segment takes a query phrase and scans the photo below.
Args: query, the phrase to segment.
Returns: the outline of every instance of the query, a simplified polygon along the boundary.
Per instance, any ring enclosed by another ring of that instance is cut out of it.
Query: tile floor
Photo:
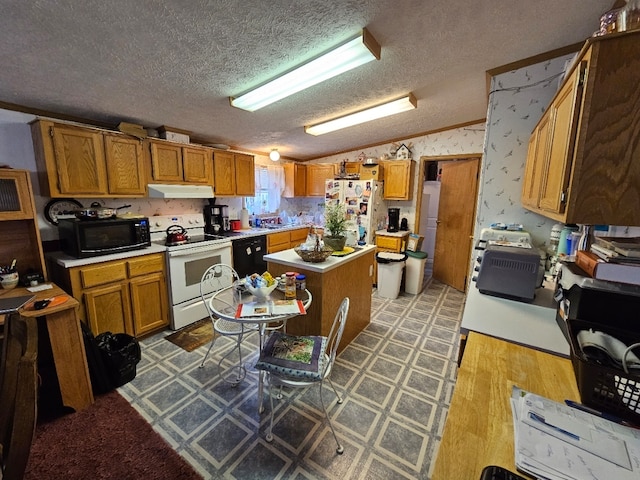
[[[217,373],[217,358],[232,347],[231,340],[218,341],[204,369],[198,368],[207,345],[189,353],[164,339],[169,330],[141,340],[143,354],[136,379],[118,389],[170,444],[207,479],[230,478],[243,479],[429,479],[455,383],[459,330],[465,294],[434,281],[418,296],[403,293],[395,300],[381,298],[374,289],[371,324],[338,356],[332,379],[345,400],[339,405],[328,385],[324,396],[334,425],[345,449],[342,455],[335,454],[336,445],[319,403],[317,386],[304,390],[285,391],[282,401],[275,400],[274,443],[265,442],[270,409],[266,394],[264,414],[257,413],[257,372],[251,368],[243,383],[234,388],[221,381]],[[256,356],[257,335],[246,342],[247,364],[253,366]]]

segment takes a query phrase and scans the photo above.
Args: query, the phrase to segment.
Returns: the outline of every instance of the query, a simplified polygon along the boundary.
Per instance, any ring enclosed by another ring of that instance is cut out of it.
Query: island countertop
[[[356,247],[356,250],[350,254],[342,256],[330,256],[323,262],[318,263],[306,262],[300,258],[294,249],[290,249],[270,254],[264,256],[265,262],[271,262],[291,267],[295,269],[301,269],[319,273],[324,273],[350,262],[377,248],[373,245],[366,245],[364,246]]]

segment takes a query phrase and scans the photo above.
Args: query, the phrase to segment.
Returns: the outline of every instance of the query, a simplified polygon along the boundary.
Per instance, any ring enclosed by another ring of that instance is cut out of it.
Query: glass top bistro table
[[[247,326],[247,332],[250,331],[250,325],[258,325],[259,333],[259,348],[261,352],[268,332],[285,327],[288,320],[300,315],[300,321],[304,321],[304,316],[298,313],[257,315],[236,318],[238,307],[241,303],[255,302],[259,300],[241,286],[235,284],[215,292],[209,299],[209,305],[214,315],[225,320],[240,323]],[[312,302],[312,295],[307,288],[303,290],[296,290],[296,298],[301,301],[306,312]],[[264,372],[258,370],[258,412],[263,413],[263,396]],[[285,299],[284,292],[276,288],[269,296],[267,300],[274,301]]]

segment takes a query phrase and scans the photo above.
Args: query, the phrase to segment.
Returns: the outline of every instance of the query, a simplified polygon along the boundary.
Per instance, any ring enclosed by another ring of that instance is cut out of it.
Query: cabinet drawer
[[[389,249],[395,251],[399,251],[401,243],[401,238],[389,237],[377,235],[376,240],[376,246],[380,248]]]
[[[268,248],[278,245],[286,244],[290,244],[290,231],[280,232],[269,234],[267,237],[267,242]]]
[[[303,229],[299,229],[291,231],[290,230],[290,235],[291,247],[296,246],[301,243],[305,243],[309,231],[308,227]]]
[[[150,255],[145,255],[140,257],[127,260],[127,269],[129,278],[157,272],[163,272],[164,264],[164,254],[152,254]]]
[[[83,288],[89,288],[108,283],[127,280],[126,270],[124,262],[118,263],[110,263],[91,266],[81,268],[80,275]]]

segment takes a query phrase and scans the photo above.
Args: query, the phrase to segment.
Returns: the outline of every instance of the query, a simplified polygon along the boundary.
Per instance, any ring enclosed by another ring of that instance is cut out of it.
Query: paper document
[[[238,305],[235,317],[239,318],[261,316],[269,316],[292,315],[306,314],[304,306],[300,300],[290,299],[292,300],[278,300],[266,302],[249,302]]]
[[[640,430],[633,429],[540,396],[514,388],[514,393],[511,400],[514,424],[516,466],[524,471],[534,476],[548,479],[579,480],[587,478],[595,480],[631,480],[640,478]]]

